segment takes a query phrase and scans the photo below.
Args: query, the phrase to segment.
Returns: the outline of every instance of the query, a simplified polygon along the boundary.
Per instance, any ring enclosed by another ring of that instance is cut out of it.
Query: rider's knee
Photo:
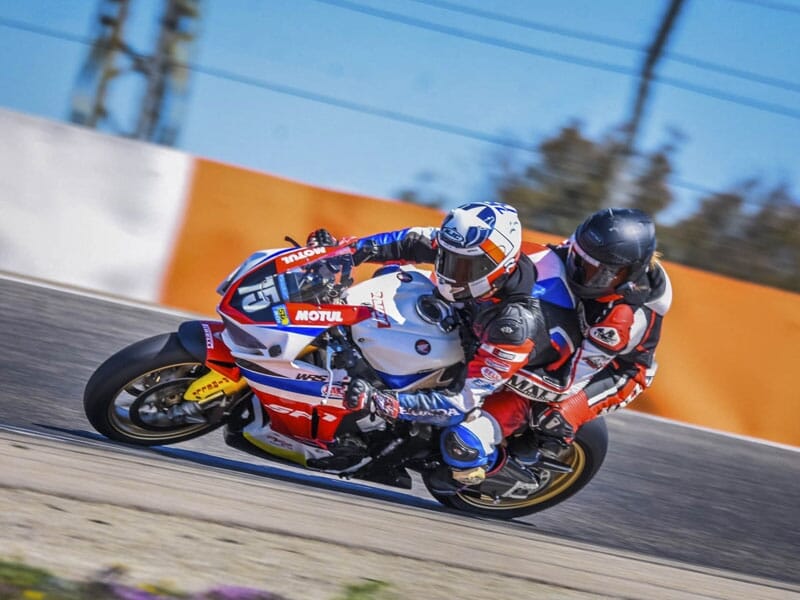
[[[441,441],[441,449],[445,462],[452,467],[460,469],[490,465],[494,462],[497,454],[496,446],[500,441],[497,435],[497,426],[493,419],[485,415],[482,415],[476,419],[448,427],[442,432]]]

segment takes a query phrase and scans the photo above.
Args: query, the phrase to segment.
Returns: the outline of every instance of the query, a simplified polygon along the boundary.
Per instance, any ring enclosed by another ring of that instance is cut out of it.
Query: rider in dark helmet
[[[651,384],[657,368],[654,355],[660,336],[662,320],[671,303],[672,291],[668,276],[657,259],[655,226],[651,218],[640,210],[624,208],[609,208],[597,212],[584,221],[567,241],[554,249],[564,262],[570,288],[580,301],[578,306],[584,340],[572,357],[555,371],[540,369],[528,374],[538,385],[554,394],[547,405],[534,405],[533,422],[537,430],[569,444],[581,425],[599,415],[626,406]]]
[[[634,209],[605,209],[594,214],[577,228],[569,243],[566,265],[571,287],[581,299],[597,299],[614,293],[629,294],[639,287],[648,288],[646,276],[656,249],[655,225],[650,217],[641,211]]]

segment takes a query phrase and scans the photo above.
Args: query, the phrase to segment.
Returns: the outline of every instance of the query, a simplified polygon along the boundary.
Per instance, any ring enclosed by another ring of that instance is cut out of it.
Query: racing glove
[[[371,413],[388,420],[395,420],[399,414],[399,403],[395,393],[377,389],[365,380],[360,378],[355,378],[348,384],[343,401],[345,407],[352,410],[358,410],[367,409]]]
[[[327,229],[321,228],[311,232],[308,236],[305,244],[310,247],[331,246],[337,246],[337,240]]]
[[[364,262],[372,259],[379,258],[380,252],[378,245],[374,240],[367,239],[355,243],[355,251],[353,255],[353,263],[357,266]]]
[[[588,404],[588,398],[585,391],[581,391],[558,403],[550,403],[546,409],[539,414],[534,423],[535,428],[543,435],[560,438],[568,444],[572,442],[579,428],[585,423],[591,420],[596,416]]]

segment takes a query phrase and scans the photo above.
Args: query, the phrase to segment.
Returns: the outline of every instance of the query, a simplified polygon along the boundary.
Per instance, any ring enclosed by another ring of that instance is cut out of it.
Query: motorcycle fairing
[[[305,368],[295,367],[291,373],[292,367],[282,367],[275,365],[284,372],[267,372],[262,369],[257,369],[240,366],[241,372],[255,391],[264,394],[270,394],[282,397],[292,401],[310,404],[330,404],[334,406],[342,406],[343,388],[342,384],[347,376],[345,371],[335,370],[330,373],[323,369],[309,365]]]
[[[224,324],[218,321],[198,321],[186,321],[180,325],[178,331],[179,340],[185,349],[208,367],[233,381],[238,381],[240,377],[239,370],[229,348],[221,339],[224,328]]]
[[[283,413],[269,410],[269,402],[265,408],[270,417],[269,421],[265,421],[261,406],[256,398],[252,398],[253,419],[243,430],[242,434],[250,443],[271,455],[306,466],[308,458],[314,458],[318,459],[332,456],[331,452],[317,444],[304,442],[294,438],[295,434],[281,417],[294,409],[284,405],[281,399],[276,399],[275,407],[280,407]],[[311,422],[310,415],[307,421]]]
[[[350,412],[341,406],[331,405],[314,404],[304,401],[296,401],[288,399],[282,393],[280,396],[267,393],[259,393],[258,396],[263,407],[269,415],[272,428],[279,433],[290,435],[312,443],[324,444],[333,440],[341,419]]]
[[[446,377],[446,369],[440,369],[430,372],[426,371],[421,373],[409,375],[395,375],[378,371],[376,372],[390,390],[405,391],[415,390],[423,388],[437,388],[444,387],[452,382],[452,378]]]

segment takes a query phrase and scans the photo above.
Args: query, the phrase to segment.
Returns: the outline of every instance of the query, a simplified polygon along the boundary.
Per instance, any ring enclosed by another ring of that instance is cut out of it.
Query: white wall
[[[84,128],[32,117],[0,109],[0,270],[117,294],[145,301],[155,301],[184,209],[186,191],[191,179],[192,157],[184,153],[145,143],[106,135]]]

